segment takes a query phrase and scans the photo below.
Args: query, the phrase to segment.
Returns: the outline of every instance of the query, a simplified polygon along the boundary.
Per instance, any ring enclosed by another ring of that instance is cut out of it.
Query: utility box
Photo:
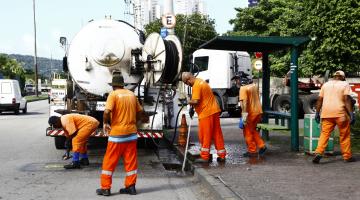
[[[315,114],[305,114],[304,119],[304,147],[305,153],[314,154],[317,147],[321,132],[321,124],[317,123],[315,120]],[[329,139],[327,147],[324,152],[328,154],[333,154],[334,152],[334,132],[333,130]]]

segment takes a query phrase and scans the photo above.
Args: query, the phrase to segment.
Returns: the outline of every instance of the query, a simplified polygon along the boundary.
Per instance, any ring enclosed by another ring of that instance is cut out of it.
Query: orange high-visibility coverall
[[[71,135],[75,133],[77,130],[77,132],[76,136],[72,139],[72,151],[74,152],[85,153],[87,152],[87,141],[90,136],[97,128],[99,124],[99,122],[94,118],[90,116],[78,114],[67,114],[62,116],[61,117],[61,123],[66,133],[66,134]]]
[[[222,132],[220,124],[220,120],[219,116],[221,111],[214,95],[209,85],[204,81],[198,78],[197,77],[194,84],[192,87],[192,100],[198,100],[198,104],[194,106],[196,113],[197,111],[199,122],[199,131],[198,136],[201,147],[201,151],[200,155],[202,159],[207,160],[209,159],[211,142],[214,141],[215,148],[219,157],[224,159],[226,155],[226,151],[224,147],[224,141]]]
[[[337,124],[340,134],[340,145],[343,157],[344,160],[348,159],[352,157],[351,149],[350,134],[350,119],[347,113],[345,106],[346,96],[350,94],[351,89],[349,85],[346,81],[336,80],[332,80],[325,83],[321,88],[319,96],[323,97],[323,101],[321,111],[321,134],[319,140],[318,145],[315,152],[319,154],[323,154],[327,146],[329,138],[331,133],[334,129]]]
[[[248,114],[246,122],[246,124],[243,131],[244,137],[247,145],[247,149],[249,153],[255,153],[257,152],[257,148],[262,148],[266,145],[260,136],[259,133],[256,129],[257,123],[261,122],[262,113],[262,109],[259,97],[257,85],[255,84],[248,84],[250,85],[241,86],[239,94],[239,101],[243,101],[244,104],[246,104],[246,111]]]
[[[137,147],[136,149],[137,139],[136,113],[141,111],[142,108],[133,92],[126,89],[117,89],[108,96],[105,108],[111,111],[111,129],[109,136],[108,143],[102,166],[101,181],[101,189],[110,189],[112,184],[112,175],[120,158],[122,157],[126,174],[125,182],[124,184],[126,188],[132,185],[136,184],[137,174]]]

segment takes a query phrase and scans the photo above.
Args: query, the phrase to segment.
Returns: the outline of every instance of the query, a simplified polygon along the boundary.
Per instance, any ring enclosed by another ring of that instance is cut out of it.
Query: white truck
[[[145,42],[144,34],[126,22],[109,19],[91,21],[80,30],[70,43],[66,56],[63,61],[64,66],[64,71],[69,72],[69,78],[67,81],[66,98],[66,109],[55,110],[59,114],[74,113],[80,113],[92,116],[100,121],[99,128],[90,136],[94,138],[103,138],[108,136],[102,130],[102,117],[107,96],[113,90],[110,85],[113,71],[120,71],[124,77],[126,88],[132,90],[137,96],[143,107],[145,112],[150,116],[150,122],[139,124],[138,138],[162,138],[166,128],[175,127],[175,115],[180,109],[177,100],[179,96],[185,96],[184,92],[178,91],[178,82],[181,68],[182,54],[181,44],[175,35],[170,35],[163,39],[159,34],[155,33],[150,34]],[[55,137],[55,144],[56,148],[60,149],[64,148],[64,131],[61,129],[53,129],[49,127],[46,131],[47,136]]]
[[[244,72],[250,76],[248,78],[252,79],[252,75],[251,60],[248,52],[216,50],[200,49],[195,51],[192,55],[192,61],[193,63],[191,71],[200,78],[208,82],[219,104],[222,111],[227,111],[231,116],[235,116],[240,113],[236,106],[238,103],[238,94],[239,88],[236,87],[235,82],[231,80],[234,76],[240,72]]]

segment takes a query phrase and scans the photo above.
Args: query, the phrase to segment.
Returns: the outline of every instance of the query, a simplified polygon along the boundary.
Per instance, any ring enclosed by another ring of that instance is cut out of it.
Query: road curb
[[[237,195],[232,191],[222,182],[218,179],[215,177],[209,174],[205,169],[201,168],[195,168],[194,171],[194,175],[200,182],[204,184],[204,186],[217,198],[215,199],[228,200],[237,200],[239,199]]]
[[[210,174],[204,169],[195,165],[193,165],[193,163],[187,159],[186,165],[186,169],[192,171],[196,179],[203,184],[206,188],[213,195],[211,196],[217,197],[214,199],[223,200],[238,200],[239,198],[227,185],[218,178],[217,178]],[[182,159],[184,158],[184,148],[174,145],[172,145],[173,149],[175,150],[177,155]],[[169,141],[167,137],[164,138],[168,141]]]

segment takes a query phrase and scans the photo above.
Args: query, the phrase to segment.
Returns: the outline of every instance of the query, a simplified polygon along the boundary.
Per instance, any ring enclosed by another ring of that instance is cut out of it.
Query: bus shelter
[[[262,107],[264,111],[270,110],[270,75],[271,67],[269,64],[269,54],[276,51],[283,50],[291,50],[291,56],[290,71],[291,75],[290,79],[291,95],[291,117],[290,121],[291,127],[290,126],[291,136],[291,151],[299,151],[299,142],[298,101],[298,59],[301,46],[309,42],[311,38],[307,37],[292,37],[270,36],[218,36],[201,45],[199,48],[209,49],[239,51],[256,52],[262,52],[263,69],[262,84]],[[269,117],[264,114],[263,123],[269,123]]]

